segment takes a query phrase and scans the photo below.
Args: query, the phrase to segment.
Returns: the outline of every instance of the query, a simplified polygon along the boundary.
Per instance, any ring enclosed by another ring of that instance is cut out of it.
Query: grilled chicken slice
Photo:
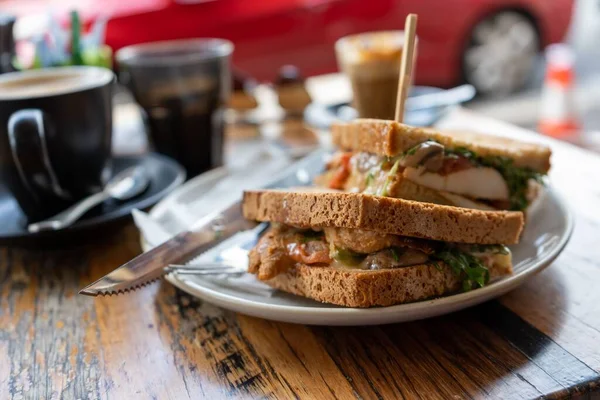
[[[364,254],[372,253],[392,246],[395,244],[397,236],[368,231],[357,229],[331,228],[324,228],[325,237],[328,243],[333,243],[336,247],[354,251],[354,252]]]
[[[363,254],[370,254],[391,247],[403,247],[421,251],[427,254],[433,253],[434,249],[432,242],[422,239],[412,238],[394,235],[390,235],[376,232],[357,229],[335,228],[324,228],[325,237],[328,243],[332,243],[335,247],[349,250]]]
[[[487,167],[474,167],[443,175],[435,173],[427,172],[422,168],[406,168],[403,173],[404,177],[416,183],[426,187],[440,191],[444,191],[466,196],[477,199],[502,200],[508,200],[509,196],[509,190],[506,182],[500,173],[495,169]]]

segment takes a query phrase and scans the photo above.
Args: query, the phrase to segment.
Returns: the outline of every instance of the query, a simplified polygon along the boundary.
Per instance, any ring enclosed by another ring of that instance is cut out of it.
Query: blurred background
[[[465,79],[484,93],[504,93],[522,89],[527,83],[529,69],[541,49],[551,43],[562,41],[568,30],[572,15],[574,0],[458,0],[446,1],[424,0],[376,0],[367,2],[359,0],[264,0],[260,1],[228,0],[142,0],[131,2],[116,0],[0,0],[1,10],[19,17],[14,31],[18,42],[45,34],[51,26],[50,19],[55,16],[63,26],[69,23],[68,12],[76,9],[79,13],[84,31],[89,30],[94,21],[107,17],[105,43],[115,51],[127,45],[147,42],[195,37],[218,37],[230,40],[235,44],[234,65],[261,81],[273,81],[280,67],[287,64],[295,65],[307,76],[337,71],[333,45],[339,37],[361,32],[402,28],[405,15],[412,11],[420,16],[419,33],[420,41],[417,68],[416,84],[449,87]],[[582,8],[582,15],[589,14],[589,5],[594,5],[592,12],[600,7],[595,0],[584,0],[576,3],[576,8]],[[509,69],[506,61],[513,61]]]
[[[338,67],[333,49],[337,39],[350,34],[378,30],[402,29],[405,16],[410,12],[419,14],[418,43],[415,84],[448,88],[467,82],[474,86],[479,95],[465,106],[482,113],[532,129],[539,128],[544,112],[543,89],[548,80],[544,51],[551,43],[567,43],[557,56],[559,68],[564,64],[574,75],[565,85],[566,99],[570,122],[574,122],[568,133],[549,132],[555,136],[594,148],[600,123],[597,111],[600,102],[600,47],[595,43],[600,34],[600,0],[370,0],[143,0],[133,1],[111,0],[0,0],[0,13],[17,17],[13,29],[17,64],[22,68],[41,67],[61,59],[50,55],[58,26],[66,30],[74,23],[70,11],[77,10],[84,43],[103,44],[91,53],[83,52],[86,63],[113,66],[112,57],[117,50],[128,45],[155,41],[199,37],[220,37],[234,42],[233,65],[237,88],[248,87],[248,83],[278,83],[338,72]],[[321,103],[347,101],[348,84],[331,77],[331,89],[323,90],[322,82],[310,94],[324,97],[331,94],[332,99],[320,98]],[[551,104],[544,113],[553,113]],[[46,38],[54,31],[51,41]]]
[[[90,225],[127,215],[132,208],[146,208],[187,179],[197,183],[218,175],[220,184],[207,195],[203,186],[189,198],[198,199],[188,210],[211,209],[202,199],[210,197],[216,201],[239,195],[239,188],[256,186],[301,156],[331,145],[330,124],[359,117],[394,119],[401,56],[404,51],[404,21],[409,12],[418,14],[415,64],[403,122],[415,126],[432,126],[458,114],[476,121],[477,113],[600,152],[600,0],[99,0],[0,0],[0,73],[75,65],[105,68],[63,68],[5,75],[4,95],[12,89],[31,109],[53,93],[59,101],[62,95],[51,79],[39,79],[37,95],[26,95],[33,83],[19,76],[50,76],[60,70],[99,70],[118,79],[118,85],[109,84],[105,114],[94,103],[87,114],[51,100],[54,116],[64,111],[63,125],[72,125],[78,115],[87,124],[95,117],[108,133],[105,166],[116,165],[111,179],[117,180],[128,159],[153,180],[129,199],[105,204],[86,216]],[[14,207],[0,212],[0,219],[15,221],[8,235],[27,235],[15,201],[0,187],[0,204],[3,192]],[[76,128],[73,155],[93,140],[93,132]],[[55,161],[69,164],[60,154],[70,143],[56,144]],[[485,123],[478,123],[476,130],[486,132]],[[7,99],[4,110],[17,105]],[[58,141],[66,128],[51,138]],[[172,175],[163,173],[172,165]],[[68,173],[78,168],[64,167]]]

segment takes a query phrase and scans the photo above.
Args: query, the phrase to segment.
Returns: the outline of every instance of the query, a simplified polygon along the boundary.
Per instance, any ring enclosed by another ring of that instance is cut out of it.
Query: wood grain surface
[[[10,248],[0,249],[0,399],[156,399],[247,398],[368,399],[559,398],[600,398],[600,161],[600,157],[570,146],[554,144],[552,183],[565,195],[577,218],[573,239],[554,264],[516,290],[498,299],[457,313],[417,322],[371,327],[313,327],[273,322],[228,312],[193,298],[162,281],[130,294],[113,297],[93,298],[76,295],[78,290],[140,253],[139,238],[133,224],[83,247],[38,251]]]

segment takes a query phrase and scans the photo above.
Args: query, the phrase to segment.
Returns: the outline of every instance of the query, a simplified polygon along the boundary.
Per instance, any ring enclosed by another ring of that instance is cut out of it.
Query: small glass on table
[[[379,31],[352,35],[340,38],[336,43],[335,47],[337,60],[340,70],[348,76],[353,90],[353,105],[357,110],[359,117],[364,118],[394,119],[396,98],[397,94],[400,64],[404,43],[404,31]]]
[[[189,178],[223,164],[224,114],[231,91],[231,76],[230,59],[233,49],[232,43],[222,39],[191,39],[149,43],[130,46],[119,50],[116,55],[120,74],[120,79],[132,92],[136,100],[143,108],[150,135],[150,139],[156,151],[174,158],[184,166]]]

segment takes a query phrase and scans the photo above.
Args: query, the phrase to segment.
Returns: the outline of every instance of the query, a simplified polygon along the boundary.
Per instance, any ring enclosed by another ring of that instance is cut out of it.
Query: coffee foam
[[[76,92],[100,86],[110,82],[113,78],[113,74],[110,70],[96,67],[61,67],[42,70],[34,70],[22,72],[16,72],[5,74],[0,76],[0,100],[12,100],[45,97],[56,95]]]
[[[395,62],[400,60],[403,48],[404,40],[404,34],[400,31],[382,31],[378,32],[371,32],[353,35],[342,38],[336,44],[336,50],[338,54],[338,59],[344,64],[366,63]]]

